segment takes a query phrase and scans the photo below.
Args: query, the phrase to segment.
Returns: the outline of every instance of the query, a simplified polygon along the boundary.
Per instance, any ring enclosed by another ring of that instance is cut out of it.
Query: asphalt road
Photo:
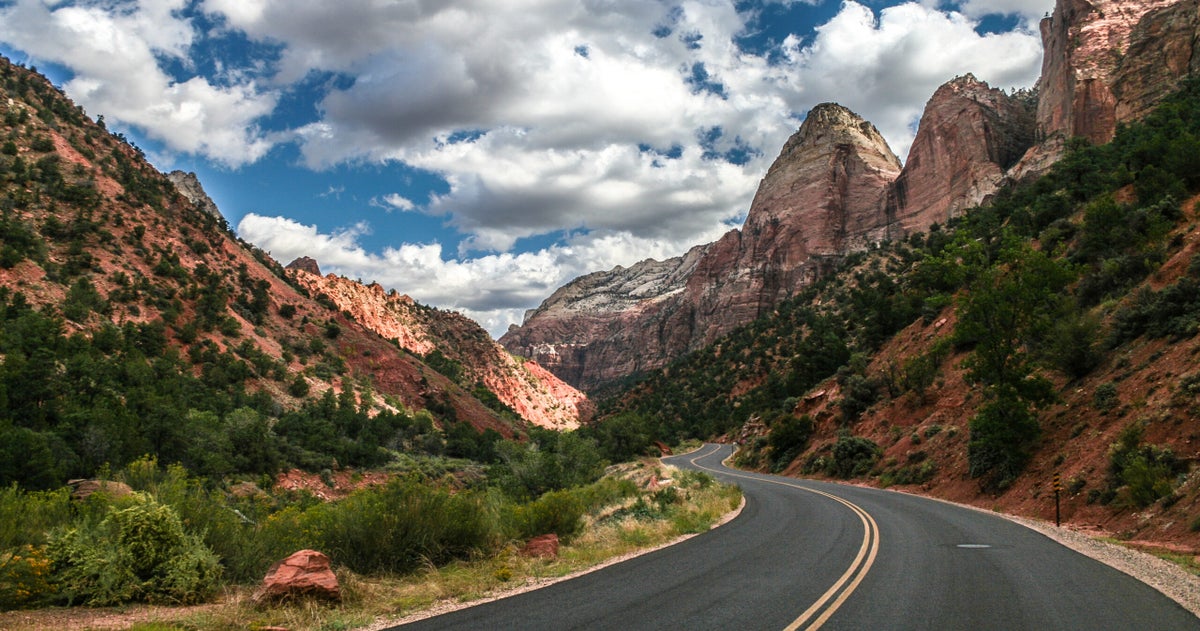
[[[1002,518],[932,500],[871,489],[735,471],[720,465],[732,448],[708,444],[699,451],[666,459],[672,465],[707,470],[742,487],[747,505],[733,522],[684,542],[552,586],[398,627],[404,629],[620,629],[769,629],[1160,630],[1200,630],[1200,620],[1144,583],[1066,548],[1039,534]]]

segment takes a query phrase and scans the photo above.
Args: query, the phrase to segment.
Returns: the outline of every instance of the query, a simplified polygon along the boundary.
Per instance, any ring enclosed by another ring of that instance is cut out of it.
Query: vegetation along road
[[[670,547],[549,587],[406,625],[403,629],[719,629],[742,628],[765,629],[1200,629],[1200,620],[1149,586],[1003,518],[937,501],[891,492],[743,472],[726,468],[720,463],[732,452],[729,446],[707,445],[696,452],[666,459],[672,465],[707,470],[742,487],[747,503],[739,517],[724,526]]]

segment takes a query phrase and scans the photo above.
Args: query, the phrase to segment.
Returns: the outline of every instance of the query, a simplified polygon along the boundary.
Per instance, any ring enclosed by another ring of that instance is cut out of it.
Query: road
[[[676,545],[534,591],[397,627],[406,631],[425,629],[620,629],[911,629],[1200,630],[1200,620],[1149,586],[1003,518],[933,500],[872,489],[735,471],[719,464],[732,452],[730,446],[706,445],[698,451],[664,460],[676,466],[702,469],[743,488],[747,506],[732,522]]]

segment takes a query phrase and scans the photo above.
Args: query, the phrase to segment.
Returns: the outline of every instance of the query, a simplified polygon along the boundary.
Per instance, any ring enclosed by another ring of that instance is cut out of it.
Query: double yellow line
[[[813,631],[820,628],[844,603],[857,588],[872,566],[877,556],[880,544],[878,525],[871,515],[855,504],[843,498],[831,494],[792,483],[766,478],[760,478],[727,471],[721,471],[707,467],[696,462],[698,458],[710,455],[721,448],[717,445],[712,449],[689,459],[690,463],[702,469],[736,477],[770,483],[798,489],[819,495],[840,503],[848,508],[858,516],[864,529],[862,542],[854,560],[837,581],[799,617],[786,627],[784,631],[795,631],[802,629]]]

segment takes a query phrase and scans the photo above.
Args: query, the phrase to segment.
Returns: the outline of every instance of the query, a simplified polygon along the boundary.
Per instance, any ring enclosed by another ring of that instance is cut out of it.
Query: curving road
[[[401,629],[908,629],[1199,630],[1200,620],[1149,586],[1006,519],[932,500],[892,492],[736,471],[720,464],[731,452],[730,446],[706,445],[697,452],[665,459],[670,465],[707,470],[742,487],[747,503],[740,516],[726,525],[683,542],[580,577],[530,592],[405,625]]]

